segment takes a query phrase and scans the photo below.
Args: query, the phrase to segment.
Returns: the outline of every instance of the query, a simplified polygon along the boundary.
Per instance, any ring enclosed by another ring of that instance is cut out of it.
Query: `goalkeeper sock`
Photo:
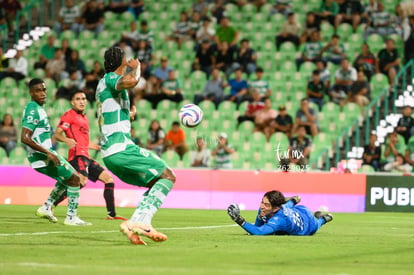
[[[114,194],[114,183],[109,183],[105,184],[103,195],[106,203],[106,207],[108,215],[112,217],[115,217],[116,215],[115,209]]]
[[[154,215],[157,211],[165,199],[167,195],[173,186],[173,182],[167,179],[160,179],[154,184],[152,188],[145,193],[141,201],[130,220],[133,222],[141,222],[145,224],[151,224],[152,219]]]
[[[51,192],[48,198],[44,204],[45,206],[50,207],[54,205],[55,201],[57,201],[62,194],[65,193],[67,186],[67,185],[63,183],[58,181],[58,183],[57,181],[54,188]]]
[[[80,187],[78,186],[74,187],[70,186],[67,187],[68,206],[67,215],[70,216],[75,216],[77,215],[77,211],[79,198],[79,193]]]

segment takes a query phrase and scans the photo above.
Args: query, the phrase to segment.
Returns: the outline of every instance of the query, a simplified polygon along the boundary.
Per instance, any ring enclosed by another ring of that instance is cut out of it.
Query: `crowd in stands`
[[[249,121],[255,123],[252,132],[262,132],[268,141],[277,131],[289,137],[291,149],[310,148],[312,141],[320,132],[317,113],[323,111],[326,103],[334,103],[342,107],[349,103],[356,103],[362,110],[371,100],[371,79],[377,74],[383,74],[388,78],[390,90],[394,87],[396,75],[402,64],[414,56],[414,16],[407,16],[399,3],[391,13],[381,1],[331,0],[320,0],[320,8],[302,14],[296,6],[301,1],[283,0],[268,1],[264,0],[196,0],[185,9],[176,11],[172,28],[163,41],[156,40],[150,23],[140,16],[151,3],[140,0],[126,1],[109,1],[89,0],[80,5],[71,0],[66,0],[53,27],[54,33],[49,36],[32,68],[21,50],[12,60],[2,60],[0,67],[0,80],[9,76],[18,82],[24,80],[34,70],[43,71],[45,77],[55,80],[57,90],[55,97],[69,99],[74,91],[81,90],[85,92],[89,101],[94,102],[97,83],[104,73],[102,59],[94,61],[93,66],[87,66],[78,49],[72,48],[72,40],[61,35],[69,29],[73,34],[73,39],[83,39],[85,32],[94,34],[90,39],[99,38],[104,33],[105,13],[131,13],[133,17],[128,29],[118,34],[116,45],[123,48],[128,58],[137,58],[141,61],[142,78],[136,87],[130,91],[133,105],[142,100],[149,100],[154,110],[161,101],[168,100],[178,104],[188,97],[181,80],[191,75],[202,74],[206,80],[200,83],[201,87],[190,100],[200,105],[203,101],[212,101],[217,109],[225,101],[234,102],[240,109],[240,117],[234,123],[240,125]],[[296,98],[301,103],[299,108],[292,110],[283,102],[277,102],[275,92],[289,92],[272,86],[270,81],[274,72],[264,67],[263,60],[259,58],[264,47],[240,30],[229,15],[228,6],[232,3],[242,14],[246,5],[253,4],[256,11],[262,14],[266,3],[273,4],[263,20],[272,22],[273,18],[284,18],[280,30],[274,31],[273,52],[285,53],[292,46],[298,54],[287,63],[294,63],[292,73],[301,72],[307,83],[302,89],[305,98]],[[206,141],[200,138],[193,146],[188,146],[178,125],[173,124],[170,132],[166,133],[155,119],[150,125],[146,147],[160,155],[167,150],[175,150],[182,159],[195,146],[197,151],[191,153],[193,166],[206,166],[210,155],[219,158],[226,155],[221,162],[226,166],[234,149],[227,145],[229,133],[220,135],[215,149],[206,154]],[[171,56],[162,53],[163,43],[175,43],[178,50],[183,51],[186,41],[193,41],[191,66],[188,71],[183,71],[170,64]],[[373,49],[368,40],[377,34],[385,40],[385,47]],[[359,34],[358,47],[350,47],[347,35]],[[344,23],[350,24],[351,32],[347,34],[340,32]],[[333,30],[332,35],[326,36],[324,29],[328,24]],[[396,155],[390,148],[384,155]],[[384,166],[373,164],[375,169],[385,169]],[[367,147],[370,151],[378,153],[375,148]],[[405,152],[399,152],[406,158]],[[372,161],[364,160],[368,165]],[[310,157],[306,154],[305,161]]]

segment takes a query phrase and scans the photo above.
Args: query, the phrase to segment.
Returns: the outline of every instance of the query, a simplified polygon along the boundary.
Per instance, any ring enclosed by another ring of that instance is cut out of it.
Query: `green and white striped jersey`
[[[268,81],[267,81],[263,79],[258,79],[251,81],[249,84],[249,88],[253,89],[257,89],[260,93],[261,95],[265,95],[266,94],[268,89],[269,89],[269,85]]]
[[[23,114],[22,123],[22,127],[26,128],[33,131],[32,140],[46,149],[52,150],[51,132],[51,128],[48,116],[45,111],[43,107],[36,102],[31,100],[25,108]],[[32,149],[29,146],[27,150],[28,154],[28,159],[31,164],[32,168],[39,168],[47,166],[47,156],[43,153]]]
[[[217,168],[224,168],[231,169],[232,167],[232,160],[231,162],[232,156],[222,148],[220,148],[217,152],[215,161],[216,163]],[[227,145],[227,147],[232,148],[234,148],[230,145]]]
[[[116,85],[121,76],[113,72],[111,72],[104,75],[104,76],[99,82],[97,87],[96,96],[98,111],[98,121],[102,137],[102,156],[106,157],[125,150],[128,145],[133,145],[130,134],[131,125],[130,120],[130,103],[127,90],[116,91]]]

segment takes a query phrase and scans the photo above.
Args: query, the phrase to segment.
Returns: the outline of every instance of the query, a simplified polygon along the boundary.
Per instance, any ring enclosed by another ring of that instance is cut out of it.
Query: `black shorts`
[[[87,157],[83,156],[75,156],[70,162],[70,163],[75,169],[78,172],[92,181],[95,182],[97,181],[100,175],[104,170],[104,168],[94,160],[92,159],[88,159]]]

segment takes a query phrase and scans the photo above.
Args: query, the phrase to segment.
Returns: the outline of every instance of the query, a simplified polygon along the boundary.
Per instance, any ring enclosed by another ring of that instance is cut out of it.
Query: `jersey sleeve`
[[[275,224],[266,223],[261,226],[257,226],[247,222],[245,222],[242,227],[245,231],[252,235],[270,235],[278,231],[278,226]]]
[[[122,91],[118,91],[116,88],[116,86],[118,82],[122,76],[119,75],[114,73],[109,73],[111,74],[108,74],[105,80],[106,86],[110,89],[112,93],[118,94]]]
[[[71,122],[70,118],[66,112],[61,118],[59,124],[58,123],[58,128],[60,128],[66,132],[70,127],[71,126]]]
[[[30,103],[26,108],[23,115],[22,123],[22,127],[29,129],[32,131],[34,131],[37,126],[39,122],[39,114],[36,108],[34,108]]]

